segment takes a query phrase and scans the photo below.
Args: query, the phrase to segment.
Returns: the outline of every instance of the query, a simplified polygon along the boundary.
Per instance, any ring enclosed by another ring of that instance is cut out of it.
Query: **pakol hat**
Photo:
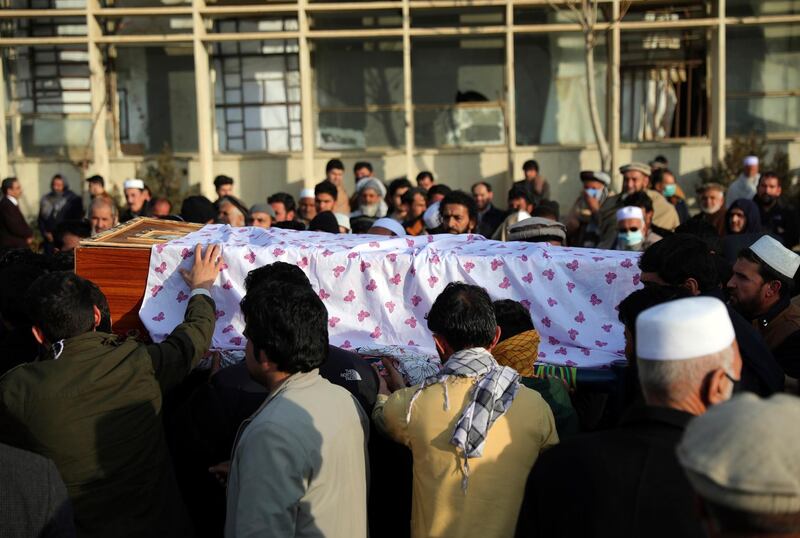
[[[771,236],[765,235],[748,248],[755,254],[767,265],[773,270],[790,279],[794,279],[794,277],[800,264],[800,256],[785,247],[778,241]]]
[[[766,400],[745,392],[724,403],[711,406],[707,412],[690,421],[677,448],[677,456],[695,490],[705,499],[726,508],[755,514],[788,514],[800,512],[800,452],[796,449],[800,441],[800,431],[795,427],[800,421],[800,398],[779,393]]]
[[[619,171],[623,174],[630,171],[637,171],[649,177],[651,174],[651,169],[649,165],[639,162],[634,162],[620,167]]]
[[[566,241],[566,228],[564,224],[550,219],[539,217],[532,217],[521,220],[508,228],[508,241],[515,241],[542,242],[553,240],[560,240],[562,243]]]
[[[720,352],[731,346],[735,338],[734,330],[726,307],[721,300],[711,297],[691,297],[661,304],[650,308],[641,313],[636,320],[636,354],[639,359],[665,361],[693,359]]]
[[[637,219],[643,222],[645,221],[643,210],[637,206],[626,206],[619,209],[616,213],[616,218],[617,222],[628,219]]]
[[[271,218],[275,218],[275,213],[273,209],[270,205],[266,204],[254,204],[250,209],[250,214],[257,213],[264,213],[268,214]]]

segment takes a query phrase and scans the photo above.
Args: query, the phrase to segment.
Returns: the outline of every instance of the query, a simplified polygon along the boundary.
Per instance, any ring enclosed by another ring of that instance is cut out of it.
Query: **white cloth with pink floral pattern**
[[[540,336],[539,360],[546,363],[584,367],[600,367],[623,357],[624,345],[623,329],[617,318],[617,304],[639,286],[638,253],[557,247],[541,244],[489,241],[478,235],[446,235],[392,238],[364,235],[333,235],[321,232],[300,232],[280,229],[232,228],[226,225],[209,225],[198,231],[152,249],[147,288],[139,316],[155,342],[162,341],[182,320],[190,292],[177,269],[191,267],[195,244],[222,243],[225,265],[212,293],[217,309],[217,323],[211,347],[223,350],[244,349],[243,324],[239,303],[244,293],[244,279],[251,269],[277,261],[298,265],[306,274],[328,310],[330,343],[346,349],[378,345],[416,346],[431,354],[436,351],[424,317],[435,299],[449,282],[460,281],[485,287],[493,299],[515,299],[529,309]]]

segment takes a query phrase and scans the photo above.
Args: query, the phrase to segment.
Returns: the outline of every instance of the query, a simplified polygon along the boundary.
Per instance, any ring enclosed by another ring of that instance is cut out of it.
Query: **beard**
[[[375,204],[365,204],[360,206],[361,211],[364,216],[371,217],[377,217],[380,209],[380,202]]]
[[[721,209],[723,205],[724,204],[720,203],[709,207],[701,207],[701,211],[705,214],[709,215],[714,214],[721,210]]]

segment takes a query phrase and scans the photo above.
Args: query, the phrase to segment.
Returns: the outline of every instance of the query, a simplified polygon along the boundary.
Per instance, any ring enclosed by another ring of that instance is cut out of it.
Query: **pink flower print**
[[[360,264],[360,270],[363,274],[370,266],[371,268],[371,264],[365,261],[361,261]]]
[[[406,239],[407,247],[414,247],[415,243],[414,241],[410,239]]]
[[[438,254],[435,253],[431,256],[430,261],[430,263],[433,264],[439,264],[440,262],[440,256],[439,258]]]
[[[418,343],[417,345],[413,340],[409,340],[407,345],[410,346],[414,347],[418,347]]]
[[[420,296],[416,295],[414,295],[413,297],[412,295],[411,301],[413,306],[416,307],[421,303],[422,299]]]
[[[404,323],[413,329],[417,327],[417,322],[416,318],[412,316],[404,321]]]
[[[520,301],[520,303],[526,310],[530,311],[531,305],[530,301],[526,299],[524,299]]]
[[[234,327],[232,324],[228,324],[222,331],[222,333],[225,334],[232,332],[236,329]]]
[[[550,269],[548,269],[542,272],[543,277],[544,276],[550,281],[552,281],[553,280],[555,275],[553,271]]]
[[[630,259],[625,259],[621,264],[620,263],[621,267],[628,269],[632,267],[633,265],[632,261]]]
[[[333,273],[335,277],[335,278],[339,278],[344,271],[345,271],[345,267],[343,266],[337,266],[333,269]]]
[[[330,328],[335,328],[336,324],[341,321],[340,318],[334,316],[330,318],[329,317],[328,324]]]
[[[376,241],[372,241],[368,243],[368,247],[369,246],[373,248],[378,248],[380,247],[380,243]]]
[[[579,268],[579,263],[577,259],[573,259],[571,263],[566,264],[567,268],[574,272]]]
[[[326,290],[321,288],[318,294],[321,300],[325,300],[329,298],[331,296],[330,295]]]
[[[539,352],[538,355],[539,358],[546,358],[547,356],[548,355],[544,352]]]
[[[284,254],[285,254],[285,251],[282,249],[278,247],[277,246],[274,250],[273,248],[272,255],[275,257],[279,257]]]
[[[370,279],[369,283],[367,284],[366,289],[371,292],[373,292],[377,289],[377,285],[374,279]]]
[[[499,284],[499,287],[502,289],[508,289],[511,285],[511,283],[508,277],[504,277],[503,281]]]
[[[253,250],[249,250],[247,254],[244,257],[244,259],[249,262],[247,263],[253,264],[255,263],[256,255],[251,251]]]
[[[592,260],[596,262],[599,262],[605,259],[606,258],[596,256],[591,258],[593,259]]]
[[[531,272],[529,272],[524,276],[523,275],[522,280],[527,283],[530,284],[531,284],[533,280],[533,276]]]
[[[551,297],[547,299],[547,302],[550,307],[552,307],[558,304],[558,302],[554,299]]]
[[[390,282],[395,285],[399,285],[401,282],[401,275],[398,273],[397,273],[390,279],[389,280]]]
[[[564,347],[559,347],[555,352],[555,354],[558,354],[566,356],[567,352],[566,348]]]
[[[219,320],[221,318],[225,315],[225,312],[221,310],[217,310],[216,312],[215,310],[215,319]]]
[[[435,276],[432,276],[428,278],[428,283],[430,288],[434,288],[439,279]]]
[[[301,268],[305,268],[308,267],[309,263],[308,258],[306,257],[301,258],[296,264],[297,266]]]
[[[375,339],[376,339],[380,338],[382,334],[381,330],[379,326],[375,326],[374,330],[369,334],[370,338]]]
[[[582,353],[586,356],[589,356],[590,354],[590,350],[586,348],[580,348]]]
[[[553,346],[561,344],[560,343],[560,341],[556,338],[552,336],[549,336],[548,339],[548,343]]]
[[[567,282],[566,285],[567,288],[569,293],[571,294],[576,286],[575,283],[571,282]]]
[[[162,262],[160,265],[155,268],[155,272],[162,274],[166,271],[167,267],[167,266],[166,262]]]
[[[496,270],[504,265],[504,262],[499,259],[496,258],[492,260],[491,265],[492,271],[496,271]]]
[[[464,265],[463,268],[468,275],[475,266],[475,265],[473,262],[469,261],[467,261]]]
[[[359,322],[363,322],[367,317],[370,317],[370,313],[364,310],[362,310],[358,312],[357,317]]]
[[[157,245],[156,246],[157,253],[161,254],[165,248],[166,244],[162,243]]]
[[[635,287],[639,285],[641,280],[641,275],[639,274],[637,274],[633,276],[632,281]]]
[[[177,294],[176,301],[179,303],[183,302],[189,299],[189,295],[187,294],[183,291],[179,291],[178,296]]]
[[[592,294],[590,298],[590,302],[592,306],[596,306],[600,305],[603,301],[595,294]]]
[[[157,286],[153,286],[150,290],[151,296],[154,298],[164,289],[162,285],[155,285]]]
[[[595,345],[600,348],[602,348],[607,346],[607,342],[602,341],[598,340],[595,340]]]
[[[346,340],[342,343],[341,348],[344,349],[351,349],[352,347],[352,345],[349,340]]]
[[[220,268],[220,272],[221,272],[229,268],[228,264],[224,262],[223,262]]]
[[[412,276],[415,276],[416,274],[416,269],[413,267],[411,267],[409,271]]]
[[[194,254],[191,250],[187,248],[183,248],[181,254],[181,258],[184,260],[188,259],[188,258],[193,256]]]
[[[229,342],[234,345],[237,346],[241,346],[242,344],[243,338],[240,336],[236,336],[231,338],[230,338]]]
[[[356,297],[355,293],[351,288],[348,293],[344,298],[345,303],[346,302],[352,302],[354,301]]]
[[[225,290],[231,290],[233,287],[232,281],[228,280],[222,285],[222,288]]]
[[[578,364],[573,361],[569,360],[566,360],[565,363],[566,366],[573,367],[578,366]],[[562,354],[566,355],[566,349],[565,352]]]
[[[610,272],[605,275],[605,279],[608,285],[612,284],[615,279],[617,278],[617,274],[613,272]]]
[[[152,317],[152,319],[153,321],[160,322],[164,320],[165,318],[165,316],[164,312],[159,312],[156,316]]]
[[[547,327],[550,328],[552,324],[551,319],[550,321],[549,317],[546,317],[541,319],[542,324]]]
[[[552,258],[546,250],[544,250],[543,249],[542,254],[543,259],[548,259],[548,260]]]
[[[352,259],[357,258],[359,254],[356,252],[350,252],[347,257],[349,258],[347,259]]]
[[[612,324],[605,324],[603,325],[602,326],[602,330],[607,333],[610,333],[612,328]]]
[[[325,249],[322,254],[324,258],[325,257],[328,257],[332,255],[334,253],[328,249]]]
[[[387,258],[391,263],[395,263],[397,259],[397,255],[393,253],[387,256]]]
[[[583,323],[587,320],[586,319],[583,312],[581,311],[579,311],[578,315],[574,318],[577,323]]]
[[[388,301],[390,302],[386,302],[385,305],[386,309],[391,313],[393,313],[396,306],[394,302]]]
[[[527,263],[528,259],[527,255],[524,254],[517,257],[522,261]]]

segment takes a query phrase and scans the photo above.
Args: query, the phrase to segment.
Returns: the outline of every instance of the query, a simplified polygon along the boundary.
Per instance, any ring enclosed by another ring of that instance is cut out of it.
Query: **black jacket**
[[[705,535],[699,520],[695,515],[692,490],[676,458],[675,449],[692,414],[668,408],[645,407],[632,410],[616,429],[569,438],[540,456],[530,474],[518,522],[516,537],[573,537],[577,538],[610,537],[618,538],[633,537],[700,537]]]
[[[8,198],[4,197],[0,201],[0,247],[15,248],[28,248],[27,240],[32,237],[33,231],[27,223],[19,208],[12,203]]]
[[[491,238],[497,229],[504,221],[507,215],[504,211],[498,209],[491,204],[484,214],[479,214],[476,232],[481,235],[487,238]]]
[[[758,203],[757,196],[753,199],[758,205],[763,230],[780,239],[784,246],[790,249],[797,245],[800,238],[800,227],[795,209],[784,202],[780,199],[769,209],[764,208]]]

